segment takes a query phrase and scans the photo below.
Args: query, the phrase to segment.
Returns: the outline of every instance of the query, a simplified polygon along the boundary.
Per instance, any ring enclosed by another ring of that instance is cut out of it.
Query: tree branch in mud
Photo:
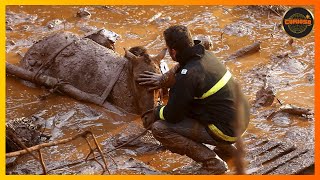
[[[22,155],[33,152],[34,151],[38,151],[40,159],[41,166],[43,167],[45,173],[47,172],[45,167],[45,163],[43,161],[42,155],[40,150],[43,148],[54,146],[67,143],[79,138],[84,138],[87,142],[89,146],[90,150],[89,154],[86,156],[86,160],[92,153],[94,157],[95,157],[94,153],[94,149],[95,151],[97,149],[103,161],[104,165],[104,166],[95,158],[94,159],[103,169],[103,173],[107,170],[110,175],[110,172],[108,168],[107,169],[107,164],[106,159],[94,135],[91,131],[86,131],[71,137],[55,141],[50,142],[41,144],[27,148],[26,148],[23,150],[16,151],[14,152],[6,153],[6,158],[14,157]],[[87,138],[88,135],[91,135],[94,141],[94,143],[96,147],[97,148],[93,149],[90,143]],[[37,157],[34,158],[38,159]]]
[[[238,50],[229,56],[226,60],[226,61],[233,60],[237,58],[242,57],[246,55],[248,55],[259,51],[260,49],[261,42],[259,41],[256,42],[250,45],[244,47]]]
[[[35,77],[36,73],[29,71],[17,66],[11,64],[7,62],[6,63],[6,73],[12,75],[13,75],[25,80],[41,85],[51,88],[54,88],[64,93],[69,96],[74,98],[80,101],[90,102],[95,104],[102,105],[101,102],[103,102],[99,96],[92,94],[91,94],[84,92],[69,84],[61,82],[59,79],[55,78],[45,75],[40,75],[34,80],[33,78]]]
[[[270,114],[267,118],[268,121],[272,120],[272,119],[276,114],[281,113],[286,113],[298,116],[305,117],[307,119],[313,119],[309,117],[312,116],[313,118],[313,112],[309,109],[297,107],[290,105],[284,105],[280,107],[279,110],[276,111]]]

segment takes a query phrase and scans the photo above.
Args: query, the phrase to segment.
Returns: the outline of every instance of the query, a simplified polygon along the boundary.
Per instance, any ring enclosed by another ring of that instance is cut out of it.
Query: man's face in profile
[[[176,50],[172,49],[170,49],[167,45],[168,51],[172,59],[173,60],[177,62],[176,57]]]

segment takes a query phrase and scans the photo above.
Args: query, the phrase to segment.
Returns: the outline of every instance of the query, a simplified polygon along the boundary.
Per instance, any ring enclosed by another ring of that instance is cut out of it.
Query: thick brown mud
[[[115,43],[115,51],[123,56],[123,47],[128,49],[133,46],[142,45],[146,47],[150,54],[157,54],[165,45],[162,33],[168,26],[176,24],[187,25],[193,34],[199,36],[203,35],[209,37],[212,41],[212,50],[225,64],[239,82],[245,94],[251,103],[251,119],[249,127],[244,137],[245,144],[249,144],[267,139],[272,139],[294,143],[297,148],[302,147],[314,148],[314,118],[294,115],[286,112],[279,113],[270,120],[267,119],[273,112],[278,111],[282,104],[290,104],[313,111],[314,107],[314,32],[304,38],[292,40],[281,28],[281,16],[262,8],[255,8],[242,6],[67,6],[6,6],[6,61],[17,65],[32,44],[53,33],[66,30],[81,35],[99,28],[104,28],[115,32],[122,37]],[[95,105],[82,103],[70,98],[56,94],[50,95],[46,100],[39,100],[39,96],[47,93],[47,89],[36,87],[28,82],[7,76],[6,81],[6,122],[24,117],[29,118],[33,115],[39,117],[38,127],[46,134],[51,136],[49,141],[70,137],[86,130],[91,130],[96,136],[104,152],[108,151],[133,136],[143,131],[139,116],[126,113],[112,112]],[[149,133],[142,138],[121,149],[110,153],[115,162],[107,156],[108,167],[112,174],[176,174],[180,172],[190,173],[195,172],[199,166],[187,157],[174,154],[164,149]],[[43,149],[42,151],[49,174],[101,174],[102,170],[100,165],[94,161],[85,162],[84,159],[89,151],[87,144],[82,138],[70,143]],[[29,155],[25,155],[16,159],[13,165],[7,166],[7,174],[42,174],[41,164]],[[228,57],[239,49],[258,41],[262,42],[259,52],[227,61]],[[257,92],[264,87],[270,90],[259,94],[265,94],[265,99],[256,100]],[[231,160],[228,164],[231,170],[228,174],[234,174],[234,167]],[[167,53],[165,59],[169,64],[173,64]],[[253,158],[249,155],[247,159],[249,165]],[[277,98],[280,104],[275,98],[272,102],[268,95]],[[312,11],[313,7],[306,7]],[[8,163],[14,159],[7,159]],[[81,9],[82,8],[86,8],[86,12]],[[248,148],[248,154],[252,151]],[[261,106],[266,104],[271,106]]]

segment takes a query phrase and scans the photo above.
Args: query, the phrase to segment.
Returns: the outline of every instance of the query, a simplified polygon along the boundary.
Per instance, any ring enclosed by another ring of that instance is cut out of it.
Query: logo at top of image
[[[287,34],[288,34],[293,37],[297,38],[301,38],[307,36],[311,31],[313,27],[314,23],[313,15],[312,15],[310,11],[304,8],[298,7],[294,8],[292,8],[287,11],[284,16],[282,21],[283,27]]]

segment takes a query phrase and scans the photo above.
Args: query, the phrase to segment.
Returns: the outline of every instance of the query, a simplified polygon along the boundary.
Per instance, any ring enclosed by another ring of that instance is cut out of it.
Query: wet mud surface
[[[123,57],[123,47],[128,48],[139,45],[145,46],[151,54],[155,55],[165,46],[162,32],[169,26],[175,24],[187,25],[194,36],[208,36],[212,42],[211,50],[222,60],[238,81],[251,104],[251,120],[247,132],[244,136],[246,151],[247,172],[254,174],[310,174],[314,165],[314,119],[313,115],[314,103],[314,32],[304,38],[292,40],[281,28],[281,17],[276,13],[283,13],[279,9],[267,10],[269,9],[240,6],[78,6],[6,6],[6,61],[18,65],[28,49],[37,41],[54,33],[66,30],[79,35],[102,28],[114,31],[121,36],[115,45],[115,51]],[[83,103],[59,94],[54,94],[43,100],[39,98],[49,92],[44,88],[36,87],[30,83],[7,75],[6,84],[6,123],[12,124],[19,119],[37,117],[37,121],[27,122],[20,128],[24,129],[35,126],[44,134],[48,135],[48,142],[73,136],[86,130],[91,130],[95,135],[104,153],[135,136],[144,130],[138,115],[122,112],[114,112],[95,105]],[[187,157],[174,154],[164,148],[148,133],[142,137],[122,148],[112,152],[106,157],[109,171],[113,174],[194,174],[200,166]],[[69,143],[42,149],[42,154],[49,174],[102,174],[101,165],[96,161],[84,160],[89,151],[88,147],[84,139],[78,139]],[[7,158],[7,174],[42,174],[41,164],[30,155],[24,155],[17,158]],[[261,42],[260,51],[236,58],[225,60],[239,49],[259,41]],[[298,111],[280,110],[289,105],[311,111]],[[228,162],[230,170],[227,174],[235,174],[233,161]],[[165,60],[170,66],[174,64],[167,53]],[[102,164],[101,157],[96,158]],[[312,11],[312,7],[306,7]]]

